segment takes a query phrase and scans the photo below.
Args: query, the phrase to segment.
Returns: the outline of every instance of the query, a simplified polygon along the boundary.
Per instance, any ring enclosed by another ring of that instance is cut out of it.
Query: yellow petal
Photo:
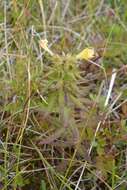
[[[48,41],[46,39],[42,40],[44,39],[40,40],[40,43],[39,41],[41,48],[46,49],[48,45]]]
[[[52,56],[53,56],[53,52],[48,48],[48,41],[45,39],[43,39],[39,41],[40,47],[44,49],[46,51]]]
[[[93,48],[85,48],[84,50],[79,53],[76,57],[78,59],[82,60],[83,59],[88,60],[94,57],[94,53],[95,53]]]

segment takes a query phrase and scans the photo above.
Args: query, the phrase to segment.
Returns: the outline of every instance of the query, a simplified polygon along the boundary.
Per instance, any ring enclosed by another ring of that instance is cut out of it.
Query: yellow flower
[[[44,39],[40,40],[40,44],[41,48],[46,49],[48,45],[48,43],[47,39],[42,40]]]
[[[95,53],[93,48],[85,48],[84,50],[79,53],[76,57],[76,59],[78,59],[83,60],[81,59],[89,60],[94,57],[94,55]]]
[[[47,39],[42,39],[41,41],[40,39],[39,45],[40,43],[40,47],[44,49],[46,51],[52,56],[54,55],[52,51],[48,48],[48,43]]]

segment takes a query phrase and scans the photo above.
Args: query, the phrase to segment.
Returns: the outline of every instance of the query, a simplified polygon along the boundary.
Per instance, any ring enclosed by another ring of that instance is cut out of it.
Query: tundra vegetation
[[[0,0],[0,189],[5,190],[113,190],[127,190],[127,0]]]

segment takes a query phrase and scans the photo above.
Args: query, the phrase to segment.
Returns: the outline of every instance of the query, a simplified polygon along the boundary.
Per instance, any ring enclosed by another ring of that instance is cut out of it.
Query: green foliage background
[[[0,0],[0,189],[5,190],[37,189],[44,190],[70,190],[75,189],[90,190],[94,189],[113,190],[127,190],[127,134],[127,59],[127,4],[126,0],[44,0]],[[92,61],[104,68],[102,69],[88,61],[82,60],[81,62],[74,57],[86,47],[93,47],[95,50],[95,56]],[[117,72],[114,85],[109,102],[108,106],[105,107],[105,102],[109,88],[110,81],[113,73],[114,68]],[[47,38],[49,47],[53,52],[55,56],[51,56],[39,46],[39,41],[46,38]]]

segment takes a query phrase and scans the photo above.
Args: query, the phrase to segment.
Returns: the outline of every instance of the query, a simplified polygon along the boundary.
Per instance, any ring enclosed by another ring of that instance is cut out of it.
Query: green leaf
[[[41,180],[40,190],[46,190],[46,184],[44,180]]]
[[[26,184],[24,184],[24,180],[21,174],[18,174],[15,178],[15,185],[17,186],[22,187]]]

